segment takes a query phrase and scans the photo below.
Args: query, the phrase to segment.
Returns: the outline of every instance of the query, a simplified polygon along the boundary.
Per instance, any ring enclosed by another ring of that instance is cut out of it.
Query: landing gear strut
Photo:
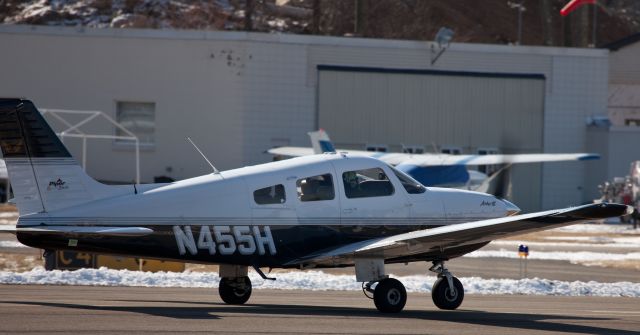
[[[445,266],[443,261],[434,261],[432,266],[429,270],[438,274],[438,278],[432,288],[432,299],[435,305],[440,309],[453,310],[457,309],[461,304],[464,298],[464,290],[463,286],[459,280],[451,274]]]
[[[232,278],[224,277],[220,279],[219,286],[219,294],[221,298],[225,303],[237,305],[246,303],[251,296],[252,288],[251,282],[248,276],[241,277]]]

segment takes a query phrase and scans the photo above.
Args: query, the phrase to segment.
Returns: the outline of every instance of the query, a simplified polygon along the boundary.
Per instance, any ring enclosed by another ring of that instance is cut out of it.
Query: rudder
[[[115,190],[94,180],[85,173],[60,140],[31,101],[20,99],[0,99],[0,146],[7,168],[14,193],[14,198],[19,210],[20,215],[42,212],[68,207],[103,197]]]

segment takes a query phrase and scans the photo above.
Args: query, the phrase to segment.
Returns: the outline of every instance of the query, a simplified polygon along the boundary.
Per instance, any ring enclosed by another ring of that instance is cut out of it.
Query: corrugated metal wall
[[[391,71],[383,69],[320,67],[318,91],[318,126],[328,131],[333,140],[340,146],[361,149],[368,143],[387,144],[394,151],[400,150],[400,144],[421,145],[430,148],[431,144],[460,146],[467,153],[474,153],[478,147],[498,147],[502,153],[542,152],[543,148],[543,130],[545,82],[541,76],[518,76],[426,71]],[[540,165],[517,166],[513,172],[513,181],[519,186],[514,191],[513,200],[525,209],[540,207],[541,178]]]
[[[614,84],[640,84],[640,43],[636,42],[636,43],[626,46],[616,51],[611,52],[609,61],[610,63],[610,72],[609,74],[610,82]]]

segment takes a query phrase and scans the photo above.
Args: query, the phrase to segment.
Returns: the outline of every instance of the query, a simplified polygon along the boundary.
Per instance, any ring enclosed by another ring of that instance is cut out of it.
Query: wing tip
[[[595,204],[587,205],[583,208],[579,209],[575,212],[570,214],[584,219],[603,219],[623,216],[630,215],[635,209],[631,206],[615,203],[608,203],[604,202]]]
[[[598,160],[601,158],[599,154],[586,154],[578,158],[579,161]]]

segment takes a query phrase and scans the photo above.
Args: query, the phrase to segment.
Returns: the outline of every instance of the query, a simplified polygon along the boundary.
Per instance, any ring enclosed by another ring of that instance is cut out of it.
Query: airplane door
[[[377,224],[388,226],[409,224],[409,220],[411,213],[411,204],[404,191],[400,189],[389,180],[390,171],[384,167],[370,167],[344,166],[336,169],[340,193],[341,213],[341,221],[343,225]]]
[[[256,185],[251,188],[252,192],[251,197],[251,215],[253,224],[262,226],[296,224],[295,212],[292,205],[295,200],[292,196],[291,190],[286,189],[285,184],[279,180],[272,182],[270,186],[260,185]]]
[[[332,164],[327,163],[310,166],[304,173],[304,175],[295,176],[295,178],[290,177],[295,184],[294,186],[297,197],[295,200],[296,206],[296,211],[299,223],[303,225],[336,225],[340,224],[340,200],[337,189],[337,182],[335,176],[335,171]]]

